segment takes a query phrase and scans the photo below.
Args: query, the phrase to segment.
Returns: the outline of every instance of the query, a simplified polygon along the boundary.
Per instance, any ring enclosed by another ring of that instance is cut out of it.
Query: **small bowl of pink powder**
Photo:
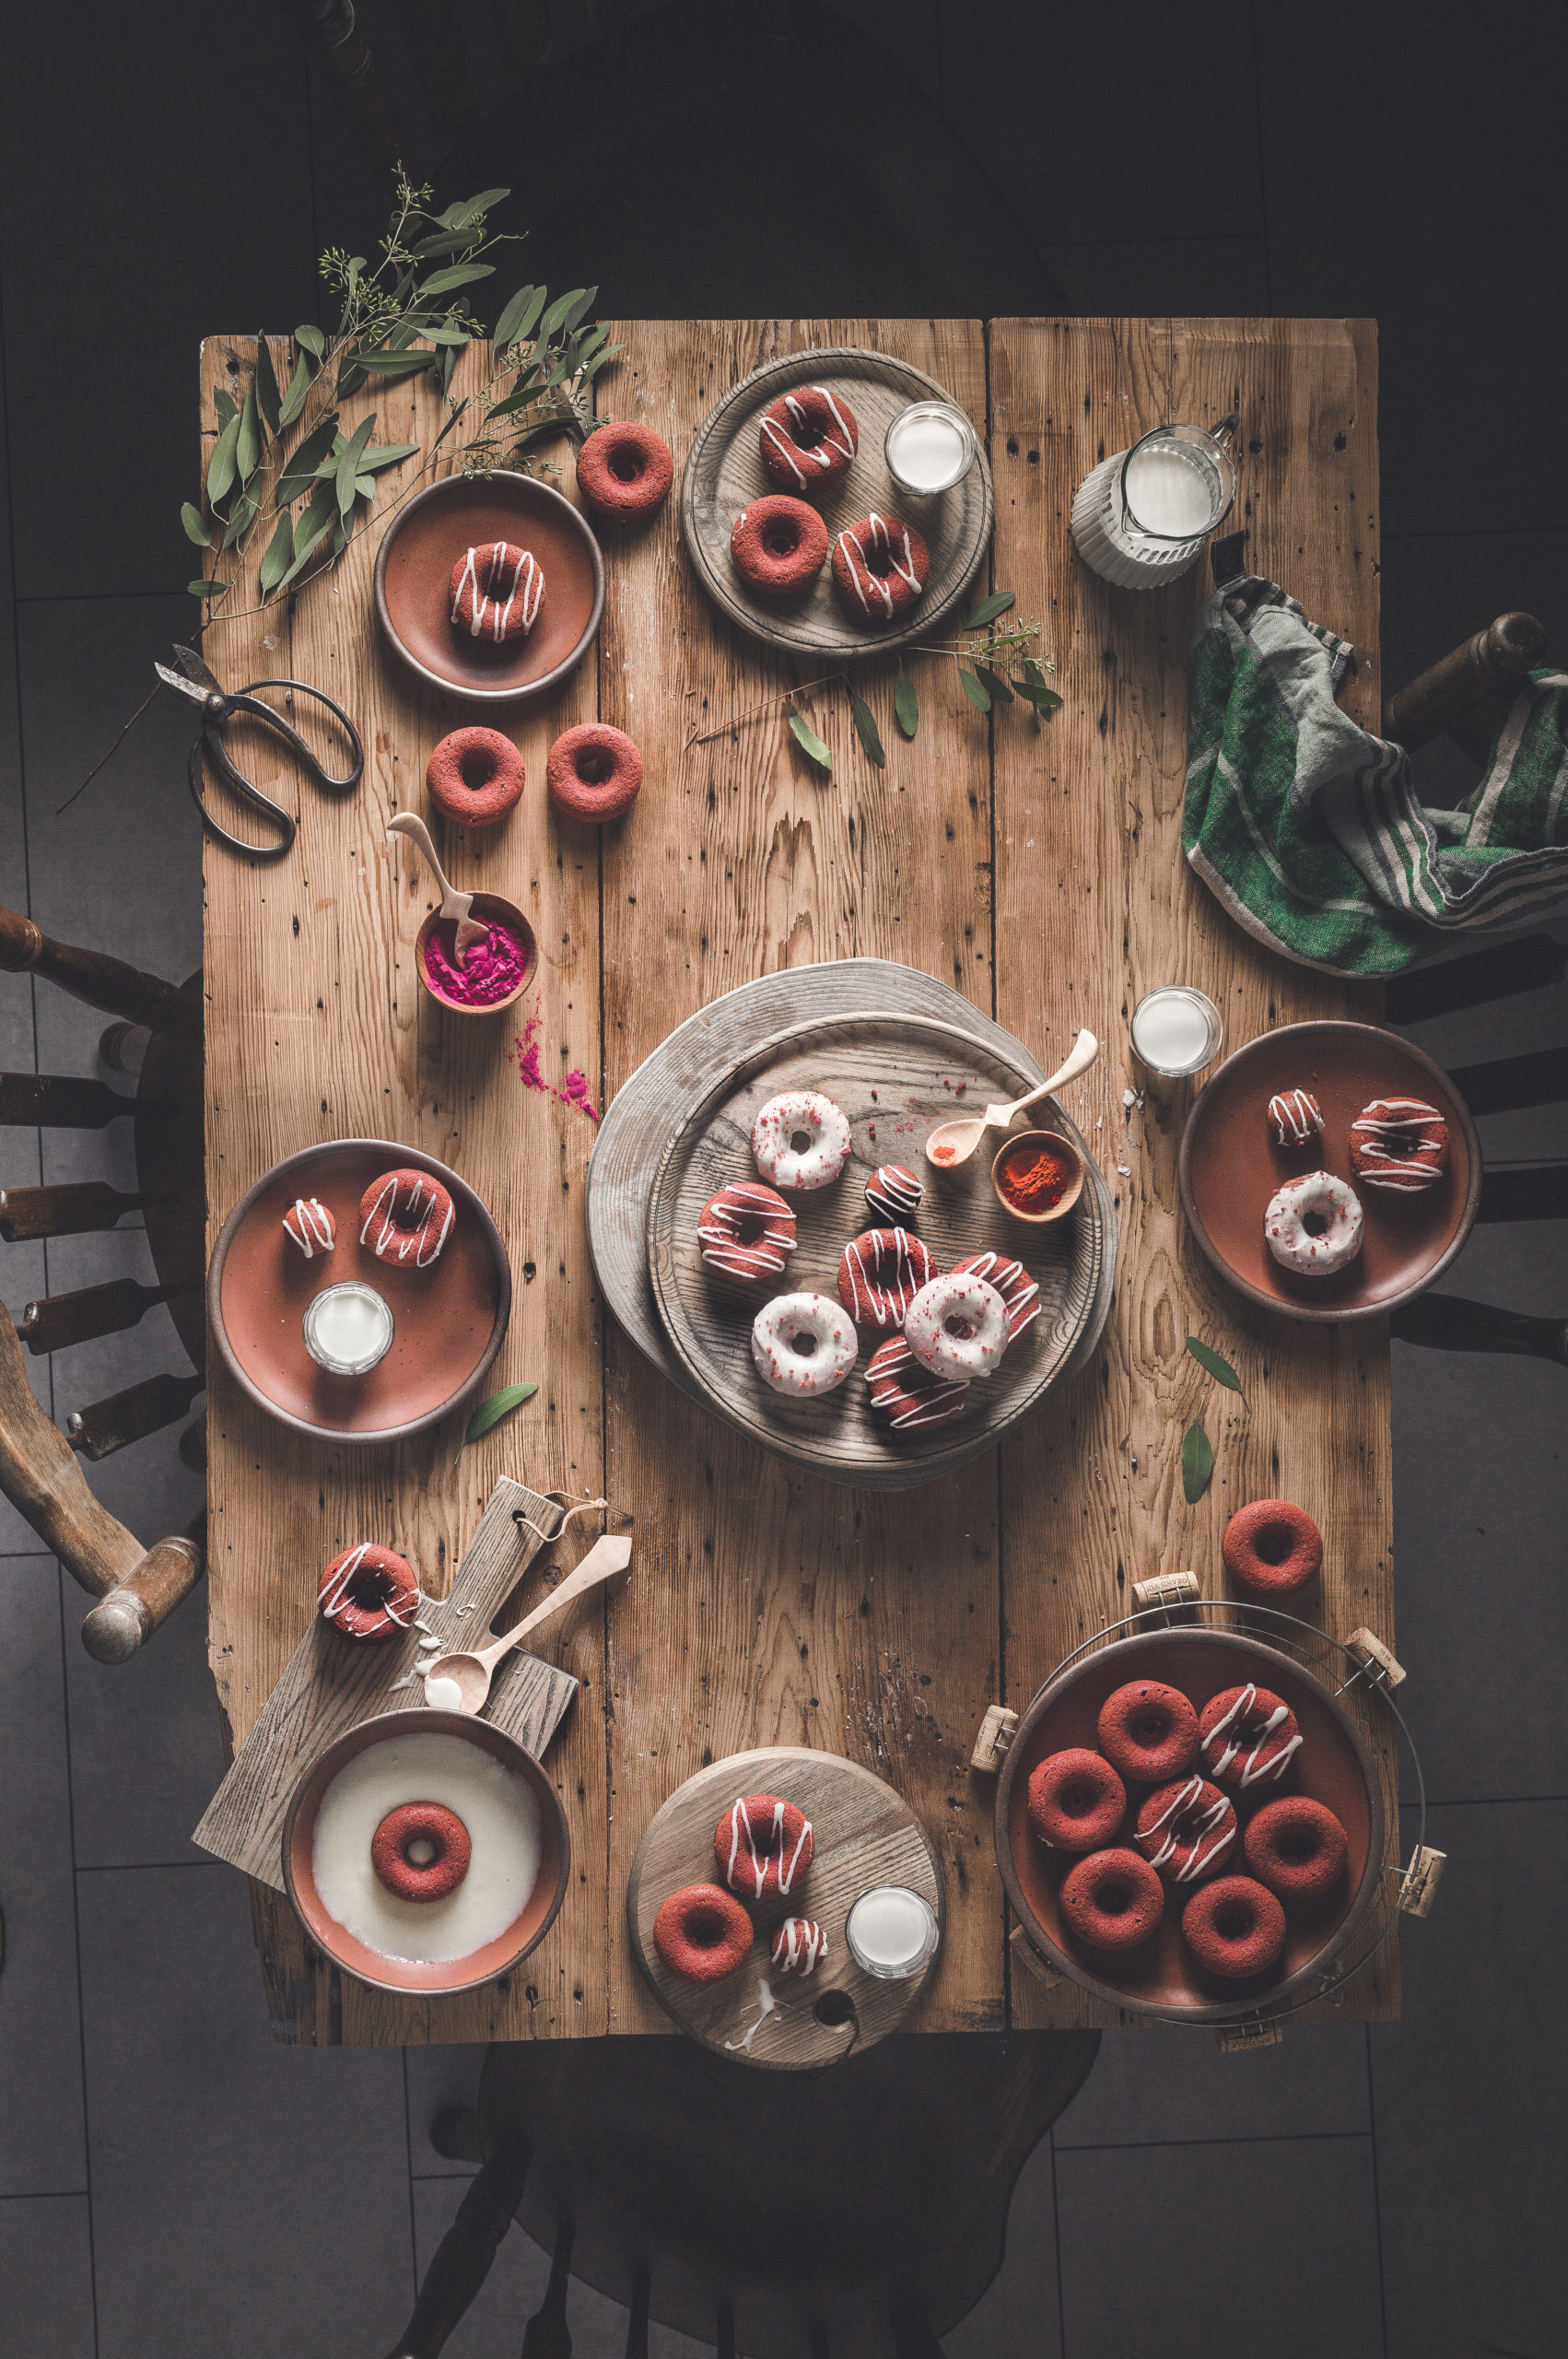
[[[471,914],[488,928],[486,941],[470,948],[466,961],[460,964],[456,954],[456,924],[433,910],[421,924],[415,955],[421,982],[440,1005],[464,1015],[490,1015],[509,1007],[533,980],[538,966],[537,945],[532,928],[520,909],[500,896],[475,892]]]

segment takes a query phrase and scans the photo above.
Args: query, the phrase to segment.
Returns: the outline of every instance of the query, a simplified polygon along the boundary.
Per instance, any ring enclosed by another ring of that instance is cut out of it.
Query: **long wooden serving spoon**
[[[417,814],[402,812],[388,821],[388,834],[400,833],[408,837],[423,853],[441,894],[439,915],[456,923],[455,954],[459,967],[466,966],[469,951],[487,940],[488,927],[472,916],[473,895],[458,891],[445,875],[426,824]]]
[[[1089,1069],[1097,1059],[1099,1044],[1091,1031],[1081,1030],[1070,1053],[1058,1071],[1028,1093],[1011,1104],[988,1106],[983,1116],[962,1118],[940,1124],[925,1140],[924,1154],[934,1168],[945,1172],[970,1160],[989,1129],[1007,1130],[1019,1113]]]
[[[574,1569],[513,1629],[488,1647],[470,1652],[454,1652],[438,1657],[423,1672],[427,1704],[477,1715],[486,1703],[497,1664],[544,1621],[595,1586],[625,1570],[629,1563],[632,1543],[629,1535],[606,1535],[600,1539]],[[457,1695],[431,1692],[436,1682],[447,1682]]]

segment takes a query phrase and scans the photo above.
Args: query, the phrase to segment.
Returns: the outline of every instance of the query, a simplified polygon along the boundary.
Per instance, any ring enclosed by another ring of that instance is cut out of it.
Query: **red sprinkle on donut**
[[[1234,1874],[1202,1886],[1187,1903],[1180,1920],[1183,1934],[1196,1959],[1212,1973],[1233,1979],[1251,1978],[1273,1967],[1282,1953],[1286,1935],[1285,1914],[1277,1897],[1253,1878]]]
[[[1293,1714],[1277,1695],[1250,1684],[1221,1691],[1205,1707],[1199,1724],[1202,1765],[1216,1783],[1234,1790],[1244,1790],[1258,1783],[1281,1779],[1302,1743]]]
[[[797,1222],[792,1209],[778,1193],[756,1181],[726,1184],[704,1207],[696,1232],[703,1263],[719,1274],[747,1285],[780,1275],[797,1243]]]
[[[922,593],[929,575],[929,553],[920,534],[898,518],[872,514],[840,532],[834,545],[832,566],[835,583],[843,604],[858,620],[885,621],[910,608]]]
[[[469,1870],[472,1846],[468,1831],[461,1818],[448,1808],[429,1802],[416,1802],[395,1808],[380,1823],[371,1842],[371,1860],[374,1872],[385,1888],[399,1897],[421,1904],[440,1899],[460,1885]]]
[[[846,1310],[860,1323],[900,1330],[909,1305],[923,1286],[937,1273],[935,1260],[922,1239],[900,1227],[871,1229],[850,1242],[842,1255],[837,1274],[837,1292]]]
[[[954,1264],[954,1274],[975,1274],[989,1284],[1000,1295],[1008,1314],[1009,1341],[1013,1342],[1040,1314],[1039,1286],[1020,1262],[989,1251],[966,1257]]]
[[[864,1372],[873,1411],[884,1418],[895,1432],[916,1431],[948,1422],[962,1412],[968,1395],[969,1384],[935,1374],[916,1358],[904,1334],[891,1336],[876,1348]]]
[[[1030,1774],[1027,1785],[1027,1814],[1034,1834],[1049,1848],[1074,1852],[1090,1852],[1112,1843],[1126,1813],[1127,1791],[1115,1768],[1098,1754],[1086,1748],[1069,1748],[1041,1760]]]
[[[498,644],[527,635],[537,616],[545,587],[544,573],[532,553],[503,541],[470,547],[452,568],[450,585],[450,619],[452,626],[475,639],[485,637]]]
[[[404,1559],[388,1548],[363,1542],[339,1555],[322,1571],[318,1586],[318,1608],[322,1616],[348,1637],[358,1640],[380,1640],[391,1637],[410,1625],[418,1609],[419,1592],[416,1576]]]
[[[685,1979],[700,1983],[722,1979],[743,1964],[752,1948],[753,1928],[745,1910],[731,1894],[712,1884],[702,1884],[686,1886],[667,1898],[657,1912],[652,1940],[668,1969]]]
[[[813,1825],[792,1802],[765,1793],[739,1797],[718,1823],[713,1844],[720,1871],[730,1889],[742,1892],[757,1900],[774,1894],[785,1897],[810,1867],[813,1851]]]
[[[629,522],[649,515],[662,504],[673,484],[673,460],[669,445],[651,428],[633,422],[611,423],[593,430],[579,452],[576,465],[577,485],[582,497],[600,515]]]
[[[1189,1770],[1199,1746],[1199,1719],[1187,1696],[1172,1687],[1156,1682],[1139,1681],[1119,1687],[1104,1702],[1097,1719],[1096,1732],[1101,1750],[1123,1777],[1152,1784],[1164,1784]]]
[[[467,828],[479,829],[495,825],[512,808],[523,792],[525,774],[521,754],[512,741],[497,730],[474,725],[451,732],[436,745],[427,765],[426,784],[432,800],[446,816]]]
[[[1172,1882],[1195,1884],[1218,1869],[1235,1846],[1237,1830],[1235,1810],[1227,1796],[1200,1777],[1194,1776],[1160,1789],[1145,1802],[1136,1820],[1134,1840],[1138,1849],[1160,1873]]]
[[[1234,1581],[1250,1593],[1265,1599],[1292,1593],[1306,1585],[1320,1570],[1323,1553],[1322,1534],[1313,1519],[1302,1508],[1285,1500],[1265,1499],[1245,1505],[1229,1520],[1222,1542],[1223,1559]]]
[[[769,475],[789,492],[815,492],[838,481],[847,471],[858,449],[858,423],[847,402],[823,386],[804,386],[774,401],[765,411],[759,431],[760,455]]]
[[[737,572],[751,590],[766,597],[790,598],[806,590],[816,578],[827,555],[828,530],[816,511],[801,499],[774,495],[752,501],[737,517],[731,534],[731,558]]]
[[[792,1917],[784,1920],[775,1932],[770,1947],[770,1956],[775,1968],[783,1973],[809,1977],[826,1954],[827,1947],[823,1929],[813,1920],[801,1917]]]
[[[1153,1869],[1134,1850],[1118,1848],[1101,1850],[1077,1862],[1062,1880],[1059,1900],[1069,1928],[1091,1947],[1118,1953],[1134,1948],[1153,1935],[1164,1911],[1164,1889]]]
[[[628,734],[603,722],[591,722],[576,725],[557,737],[547,757],[546,781],[549,796],[559,808],[582,820],[600,826],[620,816],[634,802],[643,782],[643,766],[638,749]]]
[[[402,1267],[426,1268],[439,1256],[455,1217],[451,1195],[442,1184],[422,1170],[401,1168],[383,1175],[369,1187],[361,1199],[359,1240],[380,1260]]]
[[[1287,1903],[1308,1903],[1319,1899],[1339,1883],[1347,1867],[1349,1849],[1346,1831],[1338,1817],[1322,1803],[1305,1796],[1286,1796],[1267,1803],[1254,1814],[1244,1836],[1244,1850],[1248,1867],[1258,1881]]]

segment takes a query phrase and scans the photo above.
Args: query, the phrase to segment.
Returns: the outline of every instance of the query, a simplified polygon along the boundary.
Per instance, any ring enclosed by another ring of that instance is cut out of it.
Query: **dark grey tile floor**
[[[1278,2052],[1225,2060],[1203,2037],[1108,2036],[1093,2076],[1019,2182],[1004,2271],[948,2350],[1056,2359],[1199,2358],[1266,2335],[1281,2358],[1332,2350],[1398,2359],[1542,2359],[1559,2348],[1565,1834],[1562,1370],[1396,1349],[1396,1521],[1406,1696],[1447,1873],[1433,1918],[1406,1930],[1404,2022],[1294,2032]],[[464,2178],[428,2144],[433,2113],[473,2094],[478,2050],[296,2055],[268,2038],[242,1890],[188,1841],[221,1759],[198,1602],[127,1670],[102,1671],[76,1643],[84,1600],[0,1505],[0,2359],[333,2359],[387,2350]],[[845,0],[844,13],[905,61],[988,173],[1055,282],[1018,286],[1016,310],[1366,311],[1381,320],[1385,665],[1401,679],[1504,606],[1527,605],[1568,642],[1568,451],[1557,426],[1560,20],[1537,17],[1527,58],[1505,41],[1411,39],[1405,12],[1373,6],[1345,30],[1232,0],[1194,18],[1145,0],[1098,13],[1025,5],[999,26],[957,0]],[[289,325],[310,311],[317,247],[375,228],[381,198],[273,0],[166,0],[156,19],[91,0],[73,16],[72,61],[36,12],[0,35],[12,100],[0,157],[0,895],[52,927],[178,977],[199,959],[198,832],[183,790],[184,722],[156,707],[72,812],[56,811],[144,692],[150,658],[191,622],[175,507],[190,487],[197,336],[207,328]],[[1568,1314],[1568,1224],[1479,1230],[1449,1284],[1481,1298]],[[0,978],[0,1062],[90,1074],[99,1021],[73,1002]],[[166,1315],[32,1367],[55,1415],[179,1358]],[[1568,1039],[1568,992],[1557,988],[1420,1028],[1438,1058],[1460,1063]],[[144,1534],[177,1528],[200,1500],[169,1433],[98,1469],[99,1493]],[[6,1302],[150,1265],[133,1223],[113,1237],[0,1250]],[[544,2281],[544,2259],[515,2233],[451,2353],[512,2354]],[[0,1131],[0,1183],[130,1174],[128,1138]],[[421,169],[440,147],[391,0],[361,11],[408,115]],[[746,220],[716,205],[708,311],[746,311]],[[1489,1156],[1562,1155],[1568,1119],[1561,1108],[1487,1120]],[[512,87],[489,0],[455,9],[487,97]],[[570,2319],[579,2354],[619,2353],[624,2316],[577,2287]],[[548,0],[562,45],[626,13],[606,0]],[[647,309],[609,252],[603,276],[614,306]],[[1433,792],[1462,772],[1434,751]]]

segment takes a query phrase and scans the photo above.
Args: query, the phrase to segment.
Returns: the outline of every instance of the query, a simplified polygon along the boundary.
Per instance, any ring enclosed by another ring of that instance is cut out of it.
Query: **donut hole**
[[[638,444],[632,442],[614,443],[609,452],[607,462],[609,472],[620,482],[629,484],[637,482],[646,472],[646,454]]]
[[[1303,1866],[1309,1864],[1318,1857],[1322,1848],[1320,1830],[1309,1822],[1288,1821],[1271,1833],[1270,1848],[1280,1861],[1287,1865]]]
[[[413,1837],[404,1847],[404,1858],[414,1868],[423,1868],[432,1865],[441,1855],[441,1849],[430,1836],[420,1835]]]
[[[1247,1941],[1257,1930],[1257,1913],[1250,1901],[1243,1895],[1224,1897],[1214,1909],[1211,1920],[1211,1931],[1223,1942],[1238,1943]]]
[[[1093,1897],[1094,1907],[1102,1915],[1116,1918],[1125,1915],[1132,1908],[1137,1895],[1129,1880],[1119,1874],[1112,1874],[1100,1881],[1094,1888]]]
[[[706,1951],[717,1949],[729,1939],[730,1927],[725,1918],[710,1905],[703,1904],[693,1908],[687,1913],[682,1929],[685,1939],[694,1948]]]
[[[884,577],[895,570],[893,553],[890,546],[877,544],[862,554],[862,562],[866,571],[879,577]]]
[[[797,1129],[790,1133],[790,1151],[798,1156],[803,1156],[810,1151],[813,1144],[811,1134],[802,1129]]]
[[[606,783],[614,775],[615,767],[613,756],[603,746],[588,745],[579,749],[574,757],[574,768],[577,777],[584,785],[598,786]]]
[[[797,447],[808,451],[817,448],[824,440],[824,429],[815,418],[807,414],[791,426],[792,438]]]
[[[767,1234],[767,1223],[762,1216],[755,1214],[743,1214],[736,1217],[732,1232],[735,1242],[743,1247],[752,1247],[759,1243]]]
[[[1297,1544],[1298,1536],[1286,1524],[1275,1523],[1264,1526],[1253,1535],[1251,1545],[1256,1555],[1263,1562],[1276,1567],[1284,1563],[1293,1554]]]
[[[809,1330],[801,1330],[789,1338],[790,1348],[798,1356],[806,1358],[813,1356],[817,1349],[817,1336]]]
[[[1234,1722],[1229,1732],[1231,1742],[1239,1752],[1250,1752],[1260,1746],[1270,1732],[1268,1719],[1260,1716],[1253,1716]]]
[[[1313,1207],[1304,1211],[1301,1216],[1302,1226],[1307,1235],[1317,1238],[1326,1234],[1330,1225],[1329,1215],[1318,1208]]]
[[[1105,1792],[1086,1778],[1071,1778],[1061,1783],[1055,1797],[1057,1806],[1065,1816],[1071,1818],[1086,1818],[1101,1808],[1105,1801]]]
[[[419,1230],[424,1225],[427,1215],[427,1209],[411,1203],[402,1203],[394,1202],[388,1215],[392,1226],[401,1231],[411,1234]]]
[[[1154,1750],[1164,1744],[1171,1733],[1169,1717],[1153,1707],[1133,1714],[1127,1726],[1127,1736],[1141,1749]]]
[[[974,1336],[976,1330],[973,1324],[960,1313],[953,1312],[943,1321],[944,1332],[956,1341],[967,1341]]]
[[[462,753],[459,766],[459,772],[462,784],[473,792],[479,792],[490,785],[497,773],[494,757],[485,748],[472,747]]]
[[[347,1587],[347,1602],[365,1612],[374,1613],[380,1610],[393,1593],[394,1584],[384,1571],[362,1566],[352,1577]]]
[[[800,546],[800,531],[790,519],[778,519],[769,523],[762,534],[762,546],[770,556],[782,559],[794,556]]]

